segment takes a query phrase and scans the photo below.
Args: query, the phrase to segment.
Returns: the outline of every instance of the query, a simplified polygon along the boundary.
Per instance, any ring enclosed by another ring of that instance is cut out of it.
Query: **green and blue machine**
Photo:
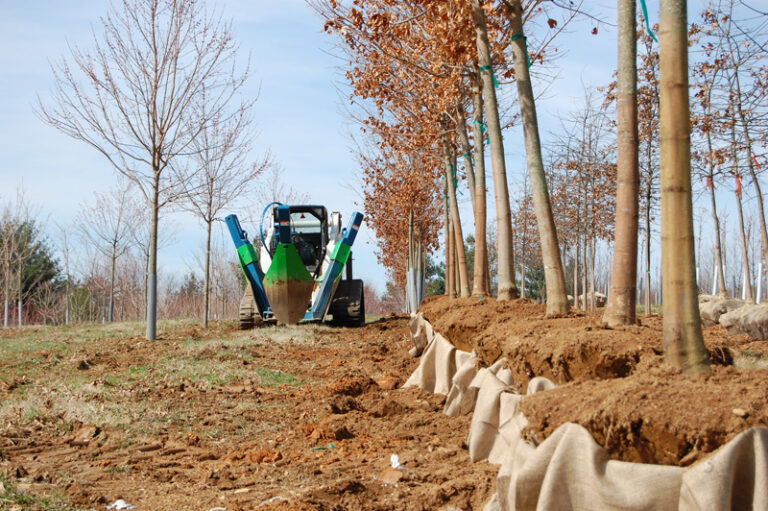
[[[330,321],[336,324],[358,326],[365,323],[363,281],[352,277],[352,247],[363,219],[362,213],[354,212],[346,228],[341,229],[341,214],[334,212],[329,223],[326,207],[313,205],[287,205],[272,203],[265,208],[262,218],[262,227],[266,214],[271,213],[272,222],[266,238],[260,228],[261,248],[257,251],[242,228],[236,215],[228,215],[225,220],[236,248],[247,282],[240,308],[240,328],[251,328],[257,319],[289,324]]]

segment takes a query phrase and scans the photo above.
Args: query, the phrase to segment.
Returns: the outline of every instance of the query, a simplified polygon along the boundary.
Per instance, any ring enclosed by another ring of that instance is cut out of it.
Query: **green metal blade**
[[[314,285],[314,280],[303,263],[293,243],[279,243],[274,253],[270,267],[264,277],[264,288],[276,319],[280,322],[288,324],[296,324],[303,318],[308,307]]]

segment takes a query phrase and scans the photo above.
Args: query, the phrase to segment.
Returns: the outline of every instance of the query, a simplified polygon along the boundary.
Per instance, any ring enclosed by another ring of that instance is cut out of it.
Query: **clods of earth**
[[[589,314],[575,312],[563,317],[545,317],[545,305],[522,299],[509,302],[472,298],[451,300],[442,297],[427,299],[420,310],[434,328],[461,349],[476,350],[483,364],[490,365],[501,357],[512,372],[518,389],[524,392],[530,378],[543,375],[555,382],[559,387],[524,398],[520,408],[530,423],[523,434],[536,443],[543,441],[563,423],[574,422],[584,426],[613,459],[635,462],[687,466],[701,459],[751,426],[768,425],[768,341],[756,341],[745,335],[729,336],[720,324],[704,329],[704,340],[712,361],[712,373],[695,376],[680,374],[664,363],[662,345],[662,319],[658,316],[640,317],[635,325],[618,329],[606,329],[601,324],[601,311]]]
[[[73,329],[33,328],[0,333],[0,510],[101,510],[120,499],[140,510],[326,510],[349,509],[391,510],[480,509],[495,490],[496,467],[486,462],[471,464],[465,443],[471,417],[451,418],[440,414],[445,398],[417,389],[400,389],[419,361],[407,355],[410,344],[406,316],[384,318],[357,330],[322,326],[264,327],[241,333],[232,325],[219,325],[206,332],[188,324],[162,324],[162,339],[154,342],[141,339],[141,325],[94,326]],[[392,454],[398,455],[398,468],[392,467]]]

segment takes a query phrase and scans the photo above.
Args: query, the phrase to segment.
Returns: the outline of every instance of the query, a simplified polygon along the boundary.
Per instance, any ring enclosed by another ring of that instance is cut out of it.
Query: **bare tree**
[[[115,169],[136,183],[150,206],[151,212],[149,275],[146,337],[150,340],[156,339],[157,261],[158,215],[160,208],[176,198],[182,173],[172,171],[179,167],[179,158],[192,151],[192,142],[213,117],[222,112],[228,102],[244,83],[248,71],[237,72],[236,58],[237,48],[231,34],[231,23],[223,22],[221,17],[206,10],[201,0],[122,0],[100,21],[104,31],[101,37],[93,36],[94,48],[90,51],[70,47],[71,62],[64,59],[52,66],[55,83],[52,104],[44,105],[39,99],[38,108],[43,120],[68,135],[89,145],[105,156]],[[197,118],[195,123],[187,122],[203,90],[212,91],[208,99],[208,118]]]
[[[687,13],[686,0],[661,0],[660,17],[660,85],[662,248],[663,294],[663,342],[666,360],[673,366],[685,372],[710,372],[710,361],[704,344],[697,298],[698,292],[696,283],[690,163],[690,111],[689,107]]]
[[[636,7],[636,0],[619,0],[618,68],[617,115],[618,139],[615,241],[610,293],[606,310],[601,320],[609,326],[629,325],[635,323],[637,276],[639,167],[638,158],[637,62],[636,64],[637,44],[635,19]]]
[[[476,29],[476,42],[480,75],[482,82],[482,91],[490,144],[491,161],[497,218],[498,246],[498,299],[508,300],[519,297],[515,279],[514,255],[511,250],[512,240],[511,213],[507,181],[503,142],[491,56],[491,52],[485,15],[480,0],[472,0],[473,19]]]
[[[548,315],[567,313],[569,308],[564,274],[554,219],[543,163],[536,108],[528,64],[529,57],[527,52],[526,39],[523,28],[523,8],[520,0],[511,0],[510,5],[510,25],[514,40],[512,46],[514,54],[515,74],[522,118],[527,160],[534,206],[541,243],[545,274],[547,294],[546,305]]]
[[[203,326],[207,329],[209,316],[211,249],[211,236],[213,223],[218,219],[223,209],[251,191],[256,183],[256,178],[272,165],[268,154],[254,162],[248,161],[253,140],[251,109],[255,100],[241,103],[233,115],[223,112],[212,115],[208,113],[207,91],[203,90],[203,95],[195,102],[201,118],[210,117],[211,121],[192,142],[193,153],[192,163],[195,167],[192,179],[186,181],[185,199],[180,205],[202,220],[206,227],[206,235],[204,269],[204,295]]]
[[[72,253],[71,238],[69,230],[67,227],[57,224],[59,250],[63,259],[64,269],[64,287],[64,321],[66,325],[70,325],[71,315],[71,303],[70,303],[72,279],[71,267],[70,263]]]
[[[109,322],[114,322],[114,311],[115,281],[117,260],[128,250],[132,243],[131,234],[141,216],[139,209],[132,199],[130,191],[131,183],[122,179],[116,187],[104,194],[96,193],[93,203],[82,205],[77,220],[78,228],[85,239],[97,250],[109,259],[110,265],[110,275],[109,300],[107,318]]]

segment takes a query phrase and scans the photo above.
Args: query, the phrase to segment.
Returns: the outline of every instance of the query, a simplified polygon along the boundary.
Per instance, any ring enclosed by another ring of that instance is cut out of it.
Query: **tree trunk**
[[[581,257],[581,284],[583,297],[580,301],[580,306],[583,310],[588,311],[588,305],[587,282],[588,281],[587,262],[587,238],[586,233],[582,236],[581,247],[582,252]]]
[[[710,194],[711,210],[715,232],[715,261],[717,273],[717,279],[719,290],[718,295],[722,297],[727,296],[724,273],[722,253],[722,249],[720,241],[720,224],[717,212],[717,207],[715,194],[714,175],[715,166],[712,157],[713,150],[711,133],[708,129],[706,135],[710,166],[709,164],[708,186]]]
[[[147,311],[146,340],[156,340],[157,287],[157,257],[158,235],[159,199],[159,172],[155,171],[152,194],[149,258],[149,265],[147,293]]]
[[[114,320],[114,294],[115,284],[116,254],[116,245],[114,242],[112,246],[111,260],[110,283],[109,307],[108,312],[108,320],[111,324]]]
[[[464,297],[461,293],[461,285],[460,266],[458,263],[459,259],[459,244],[454,232],[454,292],[456,296],[460,296]]]
[[[17,303],[18,305],[18,325],[20,328],[23,324],[23,319],[22,315],[23,307],[23,298],[22,275],[22,266],[21,268],[22,261],[16,263],[20,265],[17,273],[18,297]]]
[[[636,0],[619,0],[618,11],[619,32],[618,38],[617,113],[617,179],[614,253],[611,277],[611,288],[609,293],[607,306],[602,319],[603,323],[610,327],[634,324],[636,314],[638,232],[638,204],[639,182],[638,153],[637,101],[636,28]]]
[[[449,220],[448,225],[448,232],[446,248],[447,253],[446,274],[446,292],[450,298],[456,298],[455,271],[455,238],[452,220]]]
[[[462,155],[467,175],[469,192],[474,214],[476,198],[474,191],[476,187],[474,169],[474,164],[472,160],[471,147],[467,130],[464,108],[460,100],[457,104],[457,130],[463,153]]]
[[[698,303],[698,289],[696,285],[690,164],[690,115],[689,104],[687,19],[686,0],[661,0],[660,15],[660,86],[662,246],[663,340],[665,358],[670,365],[685,372],[695,373],[711,371],[709,357],[703,341]]]
[[[595,240],[593,236],[590,241],[589,246],[590,252],[589,269],[589,298],[590,310],[592,311],[596,310],[597,305],[597,301],[595,285],[595,266],[596,262],[595,249]],[[633,295],[632,299],[634,299]]]
[[[212,224],[213,220],[209,217],[210,221],[207,221],[206,246],[205,267],[204,296],[203,327],[208,329],[210,294],[210,266],[211,244]]]
[[[573,263],[573,308],[579,308],[578,300],[579,292],[579,281],[578,277],[579,259],[579,249],[578,236],[577,234],[576,241],[574,246]]]
[[[650,245],[651,231],[650,206],[650,202],[652,191],[651,181],[649,179],[646,192],[647,193],[648,205],[645,212],[645,225],[646,229],[645,250],[645,264],[646,268],[645,279],[646,286],[645,305],[645,316],[651,316],[651,272],[650,268],[651,262],[651,249]]]
[[[444,222],[445,230],[444,234],[445,252],[445,294],[450,297],[453,289],[453,258],[452,243],[453,235],[451,227],[449,202],[448,199],[448,189],[447,178],[444,183]]]
[[[745,146],[747,153],[747,160],[749,172],[756,191],[758,204],[758,216],[761,228],[761,255],[763,261],[768,262],[768,230],[766,226],[764,203],[760,185],[756,173],[754,159],[754,154],[752,148],[752,139],[745,113],[742,105],[740,81],[738,70],[736,68],[735,75],[737,109],[740,119],[744,136]]]
[[[483,85],[483,92],[491,151],[491,159],[494,183],[494,190],[497,218],[497,262],[498,300],[508,300],[518,297],[518,292],[514,279],[514,256],[509,252],[510,240],[512,234],[511,215],[503,143],[494,79],[485,15],[479,0],[472,0],[473,18],[476,29],[476,42],[479,59],[478,63]]]
[[[541,249],[545,272],[545,280],[547,292],[547,315],[568,313],[567,292],[557,236],[542,159],[537,116],[533,91],[527,62],[528,58],[522,21],[523,12],[520,0],[511,0],[510,26],[513,37],[520,36],[511,43],[514,53],[515,76],[518,90],[525,142],[527,163],[529,172],[534,206],[541,243]]]
[[[736,194],[737,198],[737,207],[739,223],[739,230],[740,234],[743,259],[743,276],[744,274],[743,283],[743,298],[749,303],[754,303],[754,296],[751,283],[751,274],[749,266],[748,244],[745,229],[741,197],[737,190]]]
[[[487,244],[487,207],[485,181],[484,143],[482,131],[483,119],[483,103],[480,79],[476,72],[473,78],[473,126],[474,148],[474,165],[475,187],[471,192],[474,196],[475,236],[475,257],[472,294],[481,296],[490,294],[489,279],[489,266]]]
[[[451,214],[452,223],[456,249],[456,257],[455,261],[457,268],[459,289],[461,297],[469,297],[470,293],[468,271],[463,240],[463,232],[456,194],[456,171],[451,152],[446,142],[444,148],[445,171]]]

